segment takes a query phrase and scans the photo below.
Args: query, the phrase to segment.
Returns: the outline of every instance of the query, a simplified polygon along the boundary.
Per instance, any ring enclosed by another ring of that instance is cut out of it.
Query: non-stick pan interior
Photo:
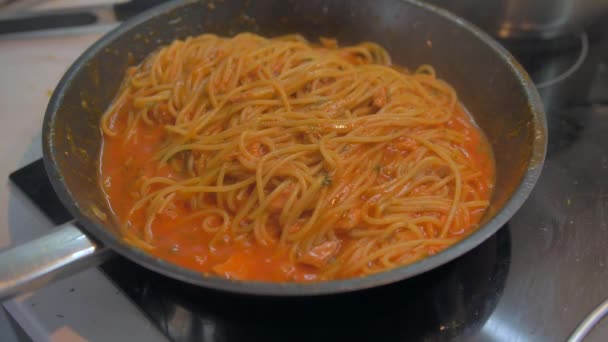
[[[329,0],[292,1],[276,0],[259,1],[240,0],[188,1],[173,3],[148,12],[125,24],[102,39],[84,54],[67,73],[54,93],[47,111],[43,138],[46,164],[54,185],[63,201],[82,223],[87,231],[127,256],[149,266],[151,258],[128,248],[109,232],[114,227],[98,183],[98,158],[101,136],[98,124],[101,115],[111,102],[119,87],[126,68],[138,63],[149,53],[173,40],[203,33],[212,33],[227,36],[246,31],[272,36],[298,32],[313,40],[321,36],[337,38],[343,44],[374,41],[388,49],[396,63],[412,69],[422,64],[430,64],[436,69],[438,76],[454,86],[460,98],[490,140],[495,155],[497,172],[495,194],[481,234],[477,238],[464,240],[456,253],[443,253],[426,261],[408,267],[379,282],[386,282],[416,274],[445,262],[473,247],[498,229],[526,197],[537,176],[544,156],[545,136],[544,116],[535,92],[524,73],[519,73],[518,64],[502,53],[502,49],[482,34],[471,31],[467,24],[440,11],[415,3],[392,0],[367,1]],[[200,284],[190,273],[178,271],[179,278]],[[158,262],[153,268],[158,269],[168,266]],[[510,207],[503,209],[510,199]],[[500,217],[492,221],[498,212]]]

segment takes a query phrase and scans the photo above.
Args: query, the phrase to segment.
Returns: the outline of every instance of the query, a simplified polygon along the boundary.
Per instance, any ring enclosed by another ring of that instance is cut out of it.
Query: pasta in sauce
[[[128,69],[121,89],[101,120],[103,143],[100,159],[100,181],[115,219],[127,241],[156,256],[189,269],[232,279],[305,282],[362,276],[414,262],[445,249],[476,229],[488,205],[494,182],[494,163],[488,142],[461,105],[452,86],[437,78],[433,68],[425,64],[412,72],[393,65],[389,54],[374,42],[342,47],[334,40],[322,38],[320,44],[311,44],[298,34],[270,39],[244,32],[230,39],[208,34],[175,41],[151,54],[139,65]]]

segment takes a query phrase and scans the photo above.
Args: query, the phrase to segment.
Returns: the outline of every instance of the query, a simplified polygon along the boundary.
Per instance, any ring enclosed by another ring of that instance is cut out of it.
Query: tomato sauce
[[[148,243],[154,247],[149,249],[149,253],[177,265],[196,271],[215,274],[226,278],[268,281],[296,281],[301,282],[321,280],[321,270],[308,264],[290,261],[288,249],[277,245],[262,246],[254,241],[253,237],[226,235],[209,245],[214,234],[203,231],[198,220],[186,220],[182,219],[193,213],[186,201],[175,200],[153,221],[153,239]],[[181,176],[167,167],[159,168],[155,153],[162,145],[167,133],[161,128],[140,123],[131,131],[132,138],[127,141],[124,136],[104,137],[101,155],[100,182],[118,225],[144,241],[146,217],[144,208],[136,210],[129,217],[129,212],[137,201],[140,182],[143,177],[161,176],[179,180]],[[462,133],[466,138],[461,148],[470,158],[483,175],[477,185],[481,200],[489,200],[492,192],[494,165],[489,144],[479,129],[474,124],[464,109],[460,108],[444,126]],[[453,224],[448,237],[462,237],[474,230],[484,213],[484,209],[473,211],[467,226],[461,227]],[[399,144],[393,144],[383,152],[386,159],[397,153],[408,153],[417,142],[403,138]],[[124,131],[127,125],[126,120],[127,115],[116,115],[111,125],[118,131]],[[448,246],[429,247],[427,255],[436,253]],[[342,239],[342,247],[349,246],[349,238],[345,235]],[[348,218],[340,221],[336,225],[349,225]],[[336,246],[324,246],[332,249]],[[128,109],[120,108],[122,112]]]

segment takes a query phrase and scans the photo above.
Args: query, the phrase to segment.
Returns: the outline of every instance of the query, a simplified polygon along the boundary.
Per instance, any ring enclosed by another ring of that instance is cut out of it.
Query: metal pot
[[[547,143],[546,119],[538,94],[527,74],[509,53],[489,37],[459,18],[447,12],[416,1],[383,0],[377,1],[333,0],[290,1],[276,0],[261,1],[226,0],[216,2],[194,1],[177,1],[151,10],[125,23],[90,47],[68,70],[55,90],[45,114],[42,136],[45,167],[58,196],[78,222],[61,227],[46,236],[0,253],[0,298],[6,297],[100,262],[105,257],[115,252],[161,274],[199,286],[247,294],[286,296],[328,294],[369,288],[409,278],[444,264],[477,246],[497,231],[526,200],[541,172]],[[481,227],[467,238],[438,254],[413,264],[366,277],[306,284],[253,282],[229,280],[188,270],[159,259],[125,242],[114,225],[98,181],[98,156],[101,142],[100,117],[117,92],[126,68],[141,61],[146,55],[172,40],[206,32],[230,35],[244,31],[252,31],[268,36],[298,32],[312,39],[322,35],[336,37],[345,44],[367,40],[378,42],[388,49],[398,64],[413,67],[425,63],[433,64],[439,76],[451,83],[488,137],[495,153],[497,170],[495,195]]]
[[[464,17],[494,36],[504,39],[539,38],[551,38],[580,30],[608,9],[608,1],[602,0],[486,0],[482,1],[476,0],[425,0],[428,2],[444,8]]]

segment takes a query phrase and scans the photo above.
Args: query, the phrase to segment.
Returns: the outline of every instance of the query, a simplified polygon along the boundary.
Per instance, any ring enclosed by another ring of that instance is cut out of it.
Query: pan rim
[[[547,146],[547,122],[541,99],[529,75],[510,53],[491,37],[465,20],[443,9],[415,0],[397,0],[441,17],[471,33],[489,48],[508,66],[523,88],[530,107],[535,132],[528,167],[520,182],[510,198],[496,215],[474,232],[454,245],[437,254],[423,259],[415,263],[362,277],[311,283],[281,283],[231,280],[214,276],[208,276],[173,264],[148,254],[137,248],[128,244],[106,228],[89,220],[81,211],[62,180],[57,161],[54,157],[52,142],[53,122],[62,102],[66,88],[87,62],[108,44],[135,27],[159,15],[198,1],[192,0],[184,0],[171,2],[151,9],[127,21],[98,40],[85,51],[70,67],[65,73],[55,89],[45,113],[42,132],[43,156],[45,168],[55,191],[63,204],[73,216],[86,233],[91,235],[119,254],[144,267],[168,277],[206,288],[242,294],[286,297],[297,296],[325,295],[356,291],[385,285],[410,278],[429,271],[457,258],[476,247],[497,232],[523,204],[530,194],[540,176],[544,162]]]

